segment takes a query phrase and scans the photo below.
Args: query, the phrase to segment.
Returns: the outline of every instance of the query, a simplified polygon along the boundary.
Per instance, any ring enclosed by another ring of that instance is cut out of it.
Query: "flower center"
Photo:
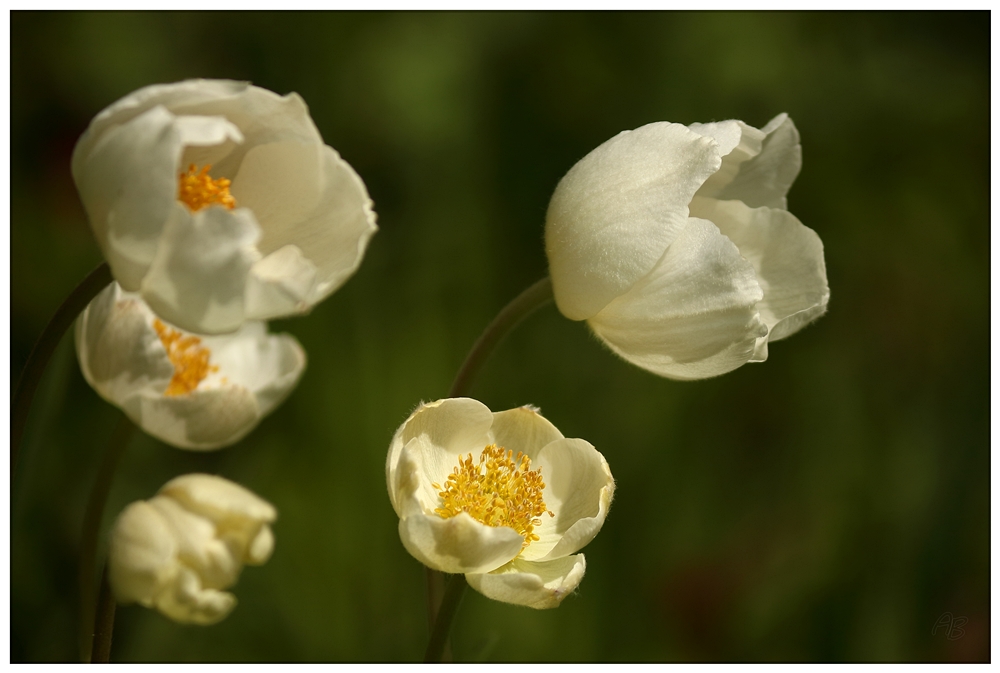
[[[219,204],[231,210],[236,206],[235,198],[229,193],[230,180],[226,178],[213,179],[207,174],[211,166],[207,165],[200,169],[194,164],[190,164],[187,173],[179,173],[179,182],[178,199],[189,207],[190,211],[195,212],[214,204]]]
[[[540,516],[548,511],[541,495],[545,485],[542,480],[541,467],[530,471],[530,459],[519,452],[515,458],[512,452],[492,444],[484,448],[476,464],[471,453],[464,459],[459,455],[459,463],[449,476],[443,489],[437,483],[431,485],[439,491],[443,505],[434,512],[443,518],[450,518],[464,511],[478,521],[492,527],[506,526],[514,529],[525,538],[522,549],[540,538],[532,532],[541,523]]]
[[[185,335],[167,326],[160,319],[154,319],[153,326],[166,350],[169,358],[175,369],[174,374],[164,394],[168,396],[178,396],[188,394],[195,390],[201,381],[211,373],[218,371],[218,366],[208,364],[211,352],[208,348],[200,345],[201,339],[191,335]]]

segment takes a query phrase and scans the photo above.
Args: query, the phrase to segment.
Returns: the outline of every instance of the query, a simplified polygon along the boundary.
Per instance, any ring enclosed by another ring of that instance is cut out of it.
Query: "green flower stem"
[[[115,473],[121,458],[136,430],[135,425],[123,414],[112,435],[98,470],[95,482],[87,504],[84,516],[81,540],[79,570],[80,614],[80,650],[81,660],[86,663],[90,660],[94,644],[95,624],[95,573],[97,566],[97,552],[100,529],[104,511]]]
[[[437,613],[437,618],[425,654],[424,663],[443,662],[443,657],[453,619],[463,596],[467,584],[463,574],[452,575],[443,596],[440,607]]]
[[[116,603],[109,586],[107,575],[107,567],[105,566],[101,583],[100,596],[97,609],[93,647],[90,663],[109,663],[116,607]]]
[[[470,390],[475,378],[495,348],[514,328],[533,312],[553,300],[551,279],[547,276],[526,289],[501,310],[476,341],[459,370],[449,392],[448,398],[463,397]],[[431,630],[431,636],[425,656],[425,662],[440,661],[449,658],[448,637],[452,621],[466,586],[464,576],[458,575],[452,577],[446,588],[444,588],[445,574],[426,567],[428,618]]]
[[[12,481],[15,473],[20,445],[33,398],[48,362],[64,334],[76,318],[100,291],[112,282],[111,271],[105,262],[93,271],[72,291],[53,316],[34,345],[19,379],[12,398],[10,422],[11,426],[11,437],[10,452]]]
[[[492,352],[508,333],[512,331],[520,322],[537,309],[553,300],[551,279],[547,276],[526,289],[506,306],[500,312],[487,327],[473,346],[457,374],[448,396],[452,398],[466,395],[471,387],[474,379]]]

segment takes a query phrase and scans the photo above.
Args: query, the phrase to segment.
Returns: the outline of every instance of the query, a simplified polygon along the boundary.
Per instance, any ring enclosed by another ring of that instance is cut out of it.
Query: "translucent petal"
[[[401,519],[399,525],[400,538],[407,551],[423,564],[433,569],[449,573],[482,573],[495,569],[514,558],[520,552],[524,538],[511,528],[486,526],[463,512],[447,519],[434,515],[417,514]]]
[[[760,154],[739,165],[739,170],[729,183],[711,196],[721,200],[739,200],[751,207],[767,207],[787,209],[786,195],[801,169],[802,157],[799,133],[791,119],[783,113],[770,121],[762,130],[766,134]]]
[[[248,271],[259,258],[255,245],[261,233],[251,212],[240,207],[232,211],[215,205],[193,213],[177,202],[161,237],[156,257],[142,283],[141,295],[158,315],[185,330],[203,334],[216,334],[235,331],[245,319],[244,302]]]
[[[740,202],[696,198],[692,203],[692,212],[715,223],[725,235],[737,245],[742,256],[752,264],[764,295],[757,305],[761,318],[769,328],[768,342],[789,336],[824,313],[829,299],[829,288],[826,274],[823,245],[818,235],[787,211],[765,207],[751,208]]]
[[[493,414],[493,422],[490,430],[491,442],[518,453],[524,453],[534,462],[544,446],[556,440],[563,439],[562,433],[550,422],[541,415],[537,409],[524,406]]]
[[[168,523],[156,509],[144,501],[129,504],[117,518],[111,530],[108,557],[109,582],[117,601],[124,604],[136,602],[150,607],[154,600],[173,579],[179,570],[177,556],[177,543]]]
[[[567,556],[581,549],[595,537],[603,525],[614,494],[614,480],[605,459],[591,444],[581,439],[561,439],[548,444],[542,449],[534,466],[542,467],[542,474],[546,485],[543,494],[546,505],[555,516],[541,515],[541,525],[533,531],[540,537],[522,551],[522,558],[531,561],[548,560]]]
[[[145,394],[137,396],[138,417],[133,419],[148,433],[175,447],[196,450],[212,450],[233,444],[250,432],[260,420],[261,414],[254,395],[250,390],[241,386],[228,387],[203,390],[199,388],[189,394],[172,396]]]
[[[534,562],[516,559],[493,572],[482,574],[467,574],[466,579],[472,588],[489,598],[503,602],[539,609],[555,608],[580,585],[585,572],[586,566],[585,557],[581,554],[548,561]]]
[[[592,151],[566,174],[555,190],[547,211],[545,239],[556,303],[563,314],[574,320],[591,318],[649,273],[687,224],[688,206],[693,195],[721,165],[718,143],[678,124],[655,123],[619,134]]]
[[[767,329],[754,308],[763,295],[751,264],[742,257],[735,245],[710,222],[692,217],[687,227],[665,253],[651,273],[589,321],[594,332],[615,352],[630,362],[662,376],[678,379],[698,379],[722,374],[741,366],[753,355],[756,339],[767,335]]]

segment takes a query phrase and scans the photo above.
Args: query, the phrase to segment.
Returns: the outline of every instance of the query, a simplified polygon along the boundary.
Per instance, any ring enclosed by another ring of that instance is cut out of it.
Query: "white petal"
[[[143,391],[159,393],[166,389],[174,373],[174,369],[158,336],[151,325],[153,315],[137,295],[123,292],[114,281],[98,295],[79,316],[75,328],[76,349],[84,377],[102,397],[117,406],[124,406],[131,397]]]
[[[730,183],[712,195],[719,200],[739,200],[751,207],[787,208],[786,196],[802,165],[800,138],[792,120],[784,113],[774,118],[761,130],[768,135],[764,140],[760,154],[741,164],[737,173]]]
[[[720,153],[723,157],[720,169],[708,179],[698,191],[699,195],[712,196],[733,181],[743,163],[760,154],[766,134],[737,120],[701,124],[691,124],[688,128],[700,134],[714,138],[720,144]]]
[[[189,511],[172,498],[161,495],[148,500],[148,504],[155,509],[167,522],[177,543],[177,555],[182,564],[196,572],[203,586],[219,589],[234,584],[242,568],[241,559],[233,555],[230,550],[216,535],[216,525],[210,520]]]
[[[257,535],[253,539],[247,549],[246,555],[243,560],[247,565],[259,565],[265,563],[270,557],[273,552],[275,544],[274,536],[270,526],[265,524],[260,529]]]
[[[168,321],[186,330],[203,334],[214,334],[234,331],[244,320],[244,302],[248,274],[252,265],[260,258],[255,246],[260,233],[251,211],[241,208],[230,211],[220,206],[211,206],[193,214],[177,201],[160,240],[156,257],[142,283],[142,296],[156,313]]]
[[[556,440],[564,438],[562,433],[550,422],[542,416],[536,408],[526,406],[516,408],[493,414],[493,422],[490,432],[492,442],[516,453],[522,452],[534,462],[543,447]]]
[[[96,237],[116,279],[128,290],[137,291],[144,275],[153,261],[160,235],[176,204],[178,178],[177,169],[184,143],[173,115],[162,107],[155,107],[121,125],[109,128],[96,142],[90,152],[74,154],[74,178]]]
[[[277,512],[271,504],[243,486],[218,476],[195,473],[176,477],[161,488],[159,494],[167,495],[181,503],[190,510],[219,523],[235,519],[259,522],[272,522],[276,520]]]
[[[219,622],[229,614],[236,605],[236,598],[232,594],[215,589],[203,587],[200,579],[191,569],[183,569],[178,575],[176,581],[157,598],[156,608],[176,622],[203,625],[209,625]]]
[[[735,245],[710,222],[691,217],[687,227],[663,256],[653,271],[589,322],[595,333],[615,352],[630,362],[659,375],[676,379],[696,379],[719,375],[741,366],[753,355],[756,339],[768,333],[754,306],[763,296],[751,264],[741,257]]]
[[[202,344],[211,351],[210,363],[218,367],[219,371],[204,383],[206,389],[214,385],[222,387],[233,385],[249,389],[256,398],[260,417],[267,415],[289,395],[300,379],[306,364],[306,353],[296,339],[288,334],[269,334],[263,322],[249,321],[233,334],[202,338]]]
[[[546,505],[555,516],[542,515],[540,526],[533,531],[540,539],[529,544],[522,553],[522,558],[529,561],[541,561],[565,557],[581,549],[596,536],[605,521],[614,493],[614,480],[604,457],[589,443],[581,439],[560,439],[549,444],[541,450],[536,465],[543,467],[542,475],[546,485],[543,494]]]
[[[138,602],[148,607],[152,605],[154,600],[174,578],[179,570],[177,559],[177,543],[168,522],[148,503],[141,501],[131,504],[123,510],[116,520],[111,530],[108,557],[109,582],[117,601],[124,604]]]
[[[538,609],[547,609],[557,607],[563,599],[578,587],[585,573],[586,566],[585,557],[581,554],[543,562],[530,562],[519,558],[493,572],[485,574],[467,574],[466,579],[472,588],[491,599]]]
[[[304,256],[298,246],[289,244],[268,255],[254,264],[250,271],[247,288],[246,303],[246,314],[249,318],[263,320],[307,312],[312,306],[311,302],[317,282],[317,270],[313,262]]]
[[[740,202],[696,198],[692,203],[692,212],[715,223],[725,235],[737,245],[742,256],[752,264],[764,295],[757,307],[762,319],[769,328],[768,342],[789,336],[825,312],[829,297],[822,241],[817,234],[787,211],[763,207],[751,208]]]
[[[331,147],[315,143],[283,142],[257,146],[248,151],[233,183],[232,192],[238,203],[253,210],[264,232],[259,248],[265,254],[291,245],[305,254],[316,270],[316,284],[308,293],[308,303],[314,304],[336,290],[359,266],[369,239],[377,229],[372,203],[362,179]]]
[[[401,519],[399,525],[400,538],[407,551],[423,564],[433,569],[449,573],[481,573],[493,570],[514,558],[520,552],[524,538],[511,528],[486,526],[464,512],[446,519],[433,514],[427,515],[417,514]]]
[[[208,389],[197,389],[188,394],[172,396],[147,394],[134,397],[138,410],[136,416],[129,415],[147,433],[175,447],[196,450],[211,450],[221,448],[237,442],[255,427],[262,417],[253,392],[242,386],[231,385],[222,388]]]
[[[619,134],[588,154],[567,173],[555,190],[547,212],[545,238],[556,303],[562,313],[573,320],[589,319],[648,274],[687,224],[689,202],[700,186],[722,165],[717,142],[693,132],[679,124],[657,123]]]
[[[457,455],[473,452],[476,458],[490,442],[488,433],[493,421],[493,415],[487,407],[478,401],[467,398],[448,398],[425,404],[421,404],[397,430],[390,444],[386,465],[387,488],[394,508],[399,516],[404,501],[421,488],[430,489],[429,483],[422,486],[416,484],[423,479],[417,474],[435,474],[428,480],[442,483],[457,462]],[[405,493],[399,493],[401,479],[397,472],[404,447],[417,437],[424,437],[421,455],[414,453],[413,463],[407,470],[402,481],[406,486]],[[428,466],[423,464],[425,460],[434,460],[435,464]],[[433,445],[441,450],[437,452],[430,451]],[[443,474],[437,474],[443,469]]]

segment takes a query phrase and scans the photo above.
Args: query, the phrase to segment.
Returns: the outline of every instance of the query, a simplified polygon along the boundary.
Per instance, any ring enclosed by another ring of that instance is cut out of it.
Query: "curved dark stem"
[[[64,334],[76,318],[99,292],[112,282],[110,269],[106,263],[102,263],[83,280],[70,294],[57,310],[37,340],[29,356],[15,389],[11,405],[11,435],[10,452],[12,481],[15,473],[20,445],[33,397],[49,360]]]
[[[113,433],[99,467],[94,485],[85,510],[81,539],[79,570],[81,659],[86,663],[91,655],[95,630],[95,572],[97,565],[97,550],[104,510],[116,470],[125,449],[134,435],[136,426],[123,414]]]
[[[451,576],[444,594],[424,657],[424,663],[443,662],[442,656],[447,642],[452,622],[465,591],[467,585],[464,575],[459,574]]]
[[[96,618],[93,648],[91,658],[91,663],[109,663],[112,640],[116,607],[116,603],[109,586],[107,576],[107,569],[106,565],[102,575],[101,586]]]
[[[460,397],[465,395],[471,387],[473,380],[489,356],[506,335],[511,331],[525,318],[537,309],[553,300],[551,279],[547,276],[526,289],[501,310],[476,341],[459,370],[449,392],[449,397]]]

